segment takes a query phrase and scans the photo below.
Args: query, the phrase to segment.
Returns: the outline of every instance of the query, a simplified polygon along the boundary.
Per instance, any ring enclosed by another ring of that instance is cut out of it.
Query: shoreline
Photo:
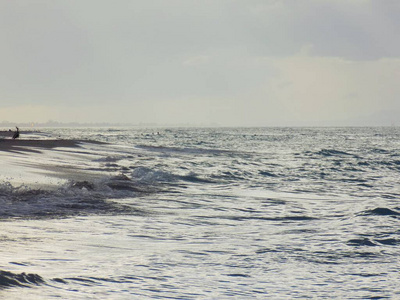
[[[10,152],[14,150],[19,151],[27,151],[27,152],[31,151],[35,152],[34,148],[51,149],[60,147],[69,148],[76,148],[80,147],[80,144],[84,142],[88,143],[97,144],[103,144],[102,142],[94,141],[76,140],[54,139],[43,140],[31,139],[0,139],[0,151]]]

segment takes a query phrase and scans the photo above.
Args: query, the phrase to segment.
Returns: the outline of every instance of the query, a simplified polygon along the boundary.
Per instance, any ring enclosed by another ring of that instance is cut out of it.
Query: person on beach
[[[19,138],[19,129],[20,128],[16,127],[17,130],[14,134],[12,138],[12,139],[16,139]]]

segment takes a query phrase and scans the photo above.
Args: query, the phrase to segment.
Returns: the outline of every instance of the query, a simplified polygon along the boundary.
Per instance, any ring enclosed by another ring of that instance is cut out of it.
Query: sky
[[[0,6],[0,121],[25,122],[44,122],[51,120],[62,122],[102,122],[136,124],[140,123],[236,126],[305,126],[400,125],[400,1],[396,0],[136,0],[26,0],[10,1],[2,0]]]

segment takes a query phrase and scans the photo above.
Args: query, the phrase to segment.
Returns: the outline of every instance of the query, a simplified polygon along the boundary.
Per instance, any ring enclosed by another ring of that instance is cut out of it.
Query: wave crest
[[[39,275],[30,273],[15,273],[7,271],[0,270],[0,288],[13,287],[29,287],[32,285],[37,285],[44,284],[45,282],[43,278]]]
[[[0,184],[0,204],[2,208],[0,211],[0,218],[29,218],[60,217],[73,215],[126,213],[129,214],[138,212],[133,206],[128,204],[122,205],[114,200],[125,198],[134,198],[141,193],[148,193],[157,191],[156,187],[136,182],[122,174],[117,176],[109,176],[94,180],[74,181],[70,181],[55,188],[49,189],[36,188],[25,186],[21,186],[15,187],[8,182]]]

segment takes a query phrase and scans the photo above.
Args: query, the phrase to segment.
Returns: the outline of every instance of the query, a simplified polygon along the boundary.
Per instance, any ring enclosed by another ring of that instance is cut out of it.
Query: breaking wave
[[[2,205],[0,212],[0,218],[32,218],[55,217],[92,214],[139,213],[132,205],[121,204],[113,200],[124,198],[134,198],[140,194],[156,192],[159,188],[144,183],[133,180],[122,174],[120,175],[107,177],[93,181],[70,181],[63,185],[59,186],[54,189],[45,189],[29,187],[24,185],[16,187],[7,182],[0,184],[0,202]]]
[[[133,179],[143,183],[151,184],[152,183],[168,183],[172,184],[180,181],[184,181],[194,183],[214,183],[216,182],[205,178],[199,177],[196,173],[192,172],[186,175],[177,175],[167,172],[158,170],[154,170],[150,168],[144,167],[138,167],[133,170],[132,175]]]
[[[187,175],[178,175],[168,172],[160,170],[155,170],[145,167],[136,167],[128,173],[122,173],[112,176],[104,176],[100,179],[75,181],[71,180],[66,183],[50,189],[36,188],[24,185],[19,186],[15,186],[8,182],[0,183],[0,205],[2,205],[0,212],[0,218],[49,218],[79,215],[98,214],[139,214],[144,213],[134,208],[134,199],[139,196],[164,191],[175,186],[181,186],[183,182],[198,183],[212,183],[212,181],[198,177],[194,172]],[[125,201],[122,205],[117,199],[130,199],[133,201]]]
[[[39,275],[30,273],[15,273],[7,271],[0,270],[0,289],[2,288],[13,287],[28,287],[40,285],[45,283],[44,279]]]

